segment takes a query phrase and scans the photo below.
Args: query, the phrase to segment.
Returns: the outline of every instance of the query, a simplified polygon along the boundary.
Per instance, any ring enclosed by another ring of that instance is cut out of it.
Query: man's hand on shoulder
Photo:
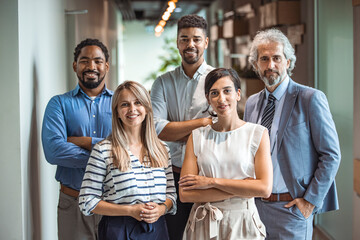
[[[206,118],[201,118],[202,122],[203,120],[203,125],[204,127],[208,125],[212,125],[213,124],[212,119],[212,117],[208,117]]]
[[[84,136],[80,137],[71,136],[67,138],[67,142],[70,142],[84,149],[91,151],[92,147],[92,139],[93,138]]]
[[[297,198],[285,205],[286,208],[290,208],[291,206],[296,205],[297,207],[305,218],[307,219],[312,213],[315,207],[315,206],[303,198]]]

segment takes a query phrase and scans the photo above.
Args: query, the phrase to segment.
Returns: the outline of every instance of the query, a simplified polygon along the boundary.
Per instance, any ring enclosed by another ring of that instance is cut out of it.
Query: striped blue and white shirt
[[[111,203],[120,204],[132,204],[152,202],[159,203],[165,202],[166,198],[170,199],[173,205],[168,214],[176,214],[176,189],[175,189],[171,163],[170,153],[169,152],[168,168],[154,168],[144,165],[128,150],[131,162],[130,167],[127,171],[123,172],[118,169],[114,164],[111,156],[111,144],[108,139],[96,144],[93,149],[87,165],[79,196],[79,206],[84,215],[92,215],[92,210],[96,207],[100,200],[103,200]]]

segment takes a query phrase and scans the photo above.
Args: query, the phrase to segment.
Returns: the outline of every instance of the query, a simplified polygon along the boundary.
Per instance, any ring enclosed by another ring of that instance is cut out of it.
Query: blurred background
[[[203,16],[208,22],[209,45],[205,58],[207,63],[215,67],[231,67],[237,70],[242,80],[242,101],[238,108],[240,116],[247,97],[261,90],[264,86],[251,69],[248,61],[249,47],[256,32],[262,29],[276,27],[286,34],[295,48],[297,60],[292,79],[300,83],[322,90],[327,96],[340,139],[342,154],[342,162],[336,179],[341,210],[317,216],[314,223],[316,227],[316,239],[360,239],[360,67],[360,0],[291,0],[287,1],[265,0],[181,0],[175,1],[115,0],[0,0],[0,70],[1,74],[0,111],[1,149],[0,154],[0,239],[57,239],[57,206],[59,185],[54,178],[56,167],[47,163],[44,157],[40,137],[43,114],[47,103],[52,96],[71,90],[77,85],[77,79],[72,69],[74,47],[84,38],[98,38],[108,47],[110,55],[110,70],[106,80],[107,86],[113,90],[124,80],[134,80],[144,84],[148,90],[157,76],[178,66],[181,60],[176,47],[176,22],[182,15],[197,14]]]

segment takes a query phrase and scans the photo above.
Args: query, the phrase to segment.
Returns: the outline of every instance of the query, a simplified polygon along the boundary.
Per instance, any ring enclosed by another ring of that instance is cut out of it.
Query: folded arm
[[[212,124],[212,118],[202,118],[184,121],[169,121],[168,118],[167,100],[167,96],[165,96],[165,92],[162,80],[159,77],[154,83],[151,90],[151,99],[153,107],[154,117],[156,128],[157,133],[160,139],[164,141],[187,141],[188,137],[194,129],[211,124]]]
[[[218,178],[211,178],[203,176],[199,176],[193,172],[182,175],[181,179],[179,183],[182,188],[185,195],[189,195],[188,191],[194,191],[199,193],[206,189],[207,191],[212,189],[221,191],[232,196],[243,197],[267,197],[271,194],[272,184],[272,164],[270,154],[270,146],[269,142],[268,131],[265,129],[259,147],[255,156],[255,169],[256,179],[245,179],[241,180]],[[208,201],[217,201],[212,198]],[[195,200],[192,196],[190,200]]]
[[[80,147],[73,143],[67,141],[67,133],[66,124],[62,110],[62,107],[59,101],[59,97],[53,97],[49,102],[45,111],[42,129],[42,142],[45,155],[47,161],[51,164],[72,168],[85,168],[89,157],[90,153],[87,149]]]
[[[231,194],[215,188],[208,188],[192,190],[186,190],[183,188],[187,185],[183,185],[183,183],[180,179],[179,184],[179,188],[180,200],[183,202],[207,202],[220,201],[228,199],[234,196]],[[181,180],[185,176],[190,175],[198,176],[198,172],[197,159],[194,153],[193,146],[193,139],[191,134],[189,138],[187,143],[184,161],[181,172]],[[209,179],[204,177],[200,178],[206,181],[205,185],[209,183]]]

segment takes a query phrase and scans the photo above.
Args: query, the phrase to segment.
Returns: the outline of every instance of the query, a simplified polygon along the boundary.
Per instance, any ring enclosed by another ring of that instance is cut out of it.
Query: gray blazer
[[[338,137],[326,97],[321,91],[295,83],[290,79],[287,91],[279,125],[277,141],[278,157],[279,165],[287,187],[290,193],[293,198],[303,198],[316,206],[313,212],[318,213],[339,209],[335,182],[335,178],[340,162],[341,156]],[[265,95],[265,90],[260,92],[249,97],[246,103],[244,119],[246,121],[257,123],[259,118],[259,113],[262,107]]]

